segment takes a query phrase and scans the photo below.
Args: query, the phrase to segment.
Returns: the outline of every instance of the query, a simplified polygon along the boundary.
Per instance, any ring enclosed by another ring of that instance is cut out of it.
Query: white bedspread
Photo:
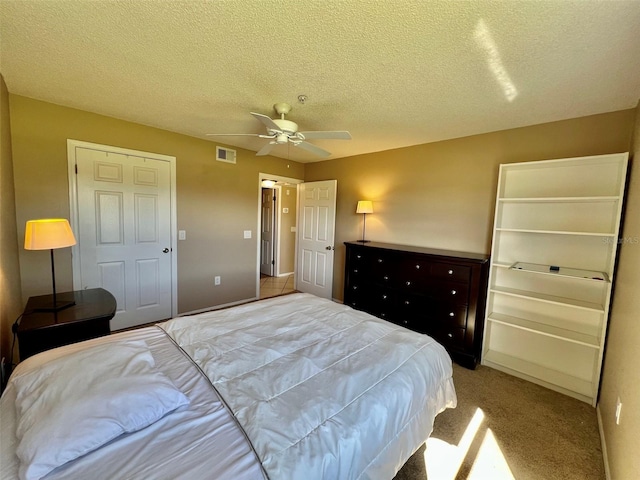
[[[108,336],[55,349],[33,356],[18,365],[16,373],[25,373],[64,355],[123,340],[138,340],[146,342],[158,367],[191,400],[188,408],[170,414],[147,428],[131,434],[126,434],[96,450],[55,470],[46,476],[46,480],[123,480],[198,480],[202,479],[265,480],[263,472],[251,446],[208,381],[190,361],[158,327],[151,327]],[[11,383],[0,399],[0,426],[2,434],[0,441],[0,480],[17,480],[19,461],[15,453],[17,445],[16,431],[15,390]]]
[[[249,437],[271,480],[311,479],[390,479],[431,433],[435,414],[456,404],[450,358],[443,348],[428,336],[413,332],[342,305],[306,294],[295,294],[194,316],[170,320],[161,326],[192,358],[208,377],[229,406]]]

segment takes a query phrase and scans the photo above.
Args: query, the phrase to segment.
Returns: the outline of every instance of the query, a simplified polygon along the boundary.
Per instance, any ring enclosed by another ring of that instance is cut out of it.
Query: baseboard
[[[282,277],[289,276],[294,274],[294,272],[290,272],[286,273],[280,273],[276,276],[278,277]]]
[[[611,480],[611,477],[607,452],[606,442],[605,438],[603,425],[599,403],[596,407],[597,418],[600,437],[605,471],[605,475],[607,480]]]
[[[260,299],[257,297],[250,298],[237,301],[219,305],[209,307],[197,310],[186,312],[180,313],[177,317],[187,316],[217,310],[251,302]]]

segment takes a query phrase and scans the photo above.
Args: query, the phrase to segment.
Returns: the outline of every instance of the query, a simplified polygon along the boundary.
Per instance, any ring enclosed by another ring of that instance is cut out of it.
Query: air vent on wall
[[[218,146],[216,146],[216,160],[219,161],[236,164],[236,151],[234,150]]]

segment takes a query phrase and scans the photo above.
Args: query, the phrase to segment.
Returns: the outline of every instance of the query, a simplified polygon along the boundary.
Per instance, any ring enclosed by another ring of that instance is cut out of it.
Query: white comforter
[[[271,480],[308,479],[390,479],[431,433],[435,414],[456,404],[450,358],[442,347],[432,339],[338,304],[306,294],[295,294],[224,310],[171,320],[161,326],[204,372],[221,395],[247,434]]]

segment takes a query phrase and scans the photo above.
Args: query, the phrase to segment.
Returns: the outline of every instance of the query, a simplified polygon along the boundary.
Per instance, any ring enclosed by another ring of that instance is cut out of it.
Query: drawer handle
[[[382,297],[383,299],[387,299],[387,295],[385,294],[383,294]]]
[[[384,317],[382,318],[386,317],[386,313],[381,313],[381,317]]]
[[[408,325],[409,321],[408,323],[408,320],[403,320],[403,324],[406,325]]]
[[[410,303],[411,302],[407,300],[403,303],[405,303],[405,305],[409,305]]]
[[[449,315],[450,317],[454,317],[454,312],[450,312]]]
[[[389,279],[389,277],[385,275],[383,278],[385,281]]]
[[[383,261],[383,259],[378,259],[378,263],[382,263]]]
[[[361,255],[357,255],[355,256],[359,259],[363,257]]]
[[[416,264],[415,268],[418,269],[420,269],[421,268],[419,264]]]
[[[453,270],[449,269],[451,270],[448,270],[448,274],[451,275],[454,273]]]
[[[411,284],[410,280],[409,282],[408,280],[406,283],[407,286],[410,286]]]
[[[355,284],[352,288],[353,290],[357,290],[358,286],[356,285]]]
[[[451,294],[454,295],[458,294],[457,293],[457,291],[455,290],[451,290]]]
[[[354,268],[353,273],[357,273],[356,274],[359,272],[357,271],[359,270],[355,269]]]
[[[453,338],[453,334],[452,333],[448,333],[447,335],[449,338]]]

